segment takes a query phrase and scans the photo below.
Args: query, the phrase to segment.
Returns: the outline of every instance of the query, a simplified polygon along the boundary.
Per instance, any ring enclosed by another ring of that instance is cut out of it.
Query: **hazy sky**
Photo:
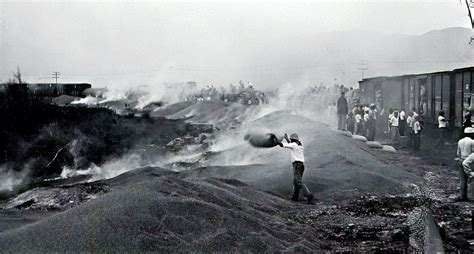
[[[180,81],[195,80],[199,82],[224,83],[236,82],[240,79],[252,81],[252,76],[246,70],[263,66],[255,66],[252,60],[258,56],[261,49],[284,43],[290,44],[297,40],[323,32],[345,30],[358,30],[408,34],[421,34],[433,30],[451,27],[470,27],[465,5],[458,0],[436,1],[369,1],[281,2],[272,3],[266,2],[170,2],[121,3],[113,2],[46,2],[24,3],[5,2],[0,0],[0,80],[6,81],[18,65],[30,82],[50,82],[52,71],[62,72],[62,81],[79,81],[92,82],[96,86],[118,86],[144,84],[162,81]]]

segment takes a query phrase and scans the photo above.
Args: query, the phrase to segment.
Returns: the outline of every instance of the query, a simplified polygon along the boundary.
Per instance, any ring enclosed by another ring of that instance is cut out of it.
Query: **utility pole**
[[[368,62],[365,60],[358,60],[358,61],[357,65],[359,66],[358,69],[359,70],[361,71],[362,81],[364,78],[364,73],[367,69],[368,71]]]
[[[58,82],[57,81],[59,77],[61,74],[62,73],[57,72],[53,72],[52,75],[53,77],[56,81],[56,86]]]

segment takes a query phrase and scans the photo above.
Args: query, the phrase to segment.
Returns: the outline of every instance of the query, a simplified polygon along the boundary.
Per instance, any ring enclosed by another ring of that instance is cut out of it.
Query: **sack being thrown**
[[[251,132],[247,134],[246,134],[244,138],[244,139],[248,141],[252,146],[262,148],[270,148],[274,147],[278,145],[278,142],[281,142],[283,139],[283,137],[279,137],[272,133],[265,133]]]

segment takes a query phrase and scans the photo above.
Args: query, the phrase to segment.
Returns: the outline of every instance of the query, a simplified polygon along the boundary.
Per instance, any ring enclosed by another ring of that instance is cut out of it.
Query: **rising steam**
[[[12,192],[14,191],[23,185],[28,177],[28,173],[27,175],[28,170],[25,170],[20,172],[8,169],[5,165],[1,166],[0,167],[0,174],[2,178],[0,182],[0,193],[5,192]]]

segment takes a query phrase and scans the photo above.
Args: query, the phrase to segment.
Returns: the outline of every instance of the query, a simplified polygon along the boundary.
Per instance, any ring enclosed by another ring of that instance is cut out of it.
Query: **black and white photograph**
[[[474,0],[240,0],[152,0],[148,1],[76,0],[0,0],[0,253],[440,253],[474,253],[474,56]]]

